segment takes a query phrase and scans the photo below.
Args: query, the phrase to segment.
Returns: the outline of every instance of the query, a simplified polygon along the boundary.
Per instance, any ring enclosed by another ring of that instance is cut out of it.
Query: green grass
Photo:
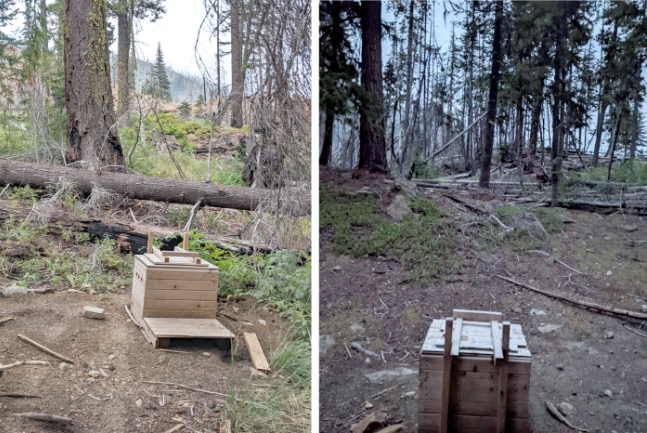
[[[627,160],[628,161],[614,163],[611,174],[611,181],[629,183],[643,185],[647,185],[647,162],[634,160],[635,161]],[[578,177],[583,180],[602,181],[606,181],[608,173],[608,165],[602,165],[597,167],[590,167],[585,170],[578,172]]]
[[[3,224],[0,233],[0,241],[14,241],[22,247],[30,249],[31,253],[21,258],[6,257],[0,254],[0,274],[15,281],[20,285],[31,287],[44,285],[57,289],[74,289],[101,293],[115,291],[128,284],[132,274],[132,261],[125,258],[118,252],[115,242],[107,239],[100,240],[93,245],[88,244],[89,236],[84,233],[63,232],[63,240],[77,242],[91,250],[86,255],[60,246],[47,240],[47,229],[40,225],[15,221],[10,219]]]
[[[454,230],[446,220],[444,216],[430,200],[419,198],[410,203],[414,213],[399,223],[389,220],[382,212],[376,197],[370,196],[349,196],[335,192],[324,186],[320,194],[320,221],[321,229],[331,231],[334,251],[338,254],[344,254],[356,257],[373,257],[382,256],[400,263],[408,270],[411,278],[415,280],[428,281],[453,271],[453,262],[450,258],[455,248]]]

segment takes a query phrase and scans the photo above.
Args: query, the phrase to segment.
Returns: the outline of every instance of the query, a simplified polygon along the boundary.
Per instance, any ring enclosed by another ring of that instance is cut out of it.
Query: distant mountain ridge
[[[173,102],[182,102],[186,101],[190,103],[196,102],[202,92],[202,78],[179,72],[178,72],[167,66],[167,72],[171,87],[171,95]],[[143,60],[138,59],[135,75],[135,82],[137,91],[140,91],[153,66],[153,63]],[[111,79],[116,83],[116,55],[111,52]]]

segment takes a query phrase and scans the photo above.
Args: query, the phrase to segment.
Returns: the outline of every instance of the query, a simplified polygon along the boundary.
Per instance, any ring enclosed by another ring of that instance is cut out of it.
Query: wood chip
[[[186,426],[183,423],[179,423],[164,432],[165,433],[174,433],[179,431]]]
[[[571,429],[583,432],[588,432],[588,429],[582,428],[575,426],[562,415],[557,409],[551,401],[545,401],[546,406],[549,413],[559,421],[566,425]]]

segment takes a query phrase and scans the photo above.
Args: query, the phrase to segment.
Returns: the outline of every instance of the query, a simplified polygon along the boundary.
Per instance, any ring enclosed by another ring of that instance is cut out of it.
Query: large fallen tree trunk
[[[147,200],[185,204],[194,204],[200,200],[207,206],[245,210],[256,210],[262,200],[278,192],[266,189],[219,185],[202,182],[161,178],[110,172],[96,172],[87,170],[14,161],[0,158],[0,183],[16,185],[27,185],[38,188],[42,188],[62,180],[73,183],[77,191],[83,194],[90,194],[93,188],[100,188],[132,199]],[[308,215],[310,198],[305,196],[299,202],[304,204],[289,210],[294,216]]]

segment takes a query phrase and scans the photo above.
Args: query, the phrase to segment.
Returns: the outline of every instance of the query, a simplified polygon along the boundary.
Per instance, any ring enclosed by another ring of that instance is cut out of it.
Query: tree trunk
[[[273,191],[265,189],[218,185],[195,181],[177,180],[119,173],[100,172],[56,166],[36,164],[0,159],[0,183],[15,185],[28,185],[42,189],[56,180],[64,179],[74,183],[76,190],[82,194],[90,194],[93,188],[101,188],[115,194],[119,194],[132,199],[158,201],[171,203],[194,204],[200,200],[207,206],[245,210],[255,210],[263,199],[268,197]],[[291,213],[296,216],[309,214],[309,206],[295,206]],[[300,203],[310,203],[309,197],[303,197]],[[283,193],[289,194],[288,190]]]
[[[231,44],[231,61],[232,77],[231,100],[231,108],[232,112],[231,121],[231,126],[235,128],[240,128],[243,124],[243,117],[242,110],[243,104],[244,86],[242,68],[242,44],[243,40],[240,26],[241,0],[231,0],[231,20],[230,24]]]
[[[319,163],[324,166],[327,166],[330,162],[332,151],[334,124],[335,115],[334,110],[330,107],[326,107],[325,118],[324,134],[321,154]]]
[[[598,114],[596,127],[596,131],[592,163],[593,167],[597,167],[599,159],[600,148],[601,144],[601,138],[603,130],[604,119],[608,105],[605,98],[601,94],[600,101],[600,108]]]
[[[117,11],[118,33],[117,75],[118,99],[118,109],[117,114],[120,119],[128,113],[129,105],[129,70],[130,42],[131,38],[130,33],[130,21],[128,0],[120,0]]]
[[[122,148],[116,130],[108,55],[108,37],[106,27],[106,19],[105,2],[101,0],[65,0],[64,64],[65,78],[65,103],[68,119],[68,134],[69,144],[66,157],[67,162],[83,160],[93,169],[123,167],[124,161]]]
[[[487,120],[481,165],[481,170],[479,184],[481,188],[488,188],[489,186],[491,163],[493,149],[494,133],[494,128],[496,119],[498,86],[502,53],[501,50],[501,30],[503,15],[503,2],[497,0],[495,8],[495,24],[492,54],[492,67],[491,71],[488,104]]]
[[[612,166],[614,161],[614,157],[618,139],[623,116],[624,106],[618,114],[616,124],[614,130],[614,134],[609,153],[610,154],[607,177],[607,181],[611,181],[611,176]]]
[[[534,159],[536,155],[540,123],[540,118],[542,107],[543,101],[543,97],[537,97],[533,103],[531,118],[531,126],[530,135],[529,152],[532,159]]]
[[[384,118],[381,39],[381,1],[371,2],[367,1],[361,3],[362,55],[361,70],[361,82],[366,94],[366,98],[360,109],[360,137],[359,168],[365,168],[371,171],[386,172],[387,170]]]
[[[552,110],[553,132],[551,148],[551,160],[552,164],[551,175],[551,182],[552,186],[551,197],[551,206],[556,207],[559,205],[559,185],[562,161],[561,137],[563,133],[560,115],[561,111],[563,94],[563,87],[562,76],[563,72],[562,59],[562,49],[564,36],[564,23],[557,22],[555,26],[557,30],[555,33],[555,51],[553,64],[555,77],[553,91],[553,105]],[[555,19],[559,20],[558,14]]]

